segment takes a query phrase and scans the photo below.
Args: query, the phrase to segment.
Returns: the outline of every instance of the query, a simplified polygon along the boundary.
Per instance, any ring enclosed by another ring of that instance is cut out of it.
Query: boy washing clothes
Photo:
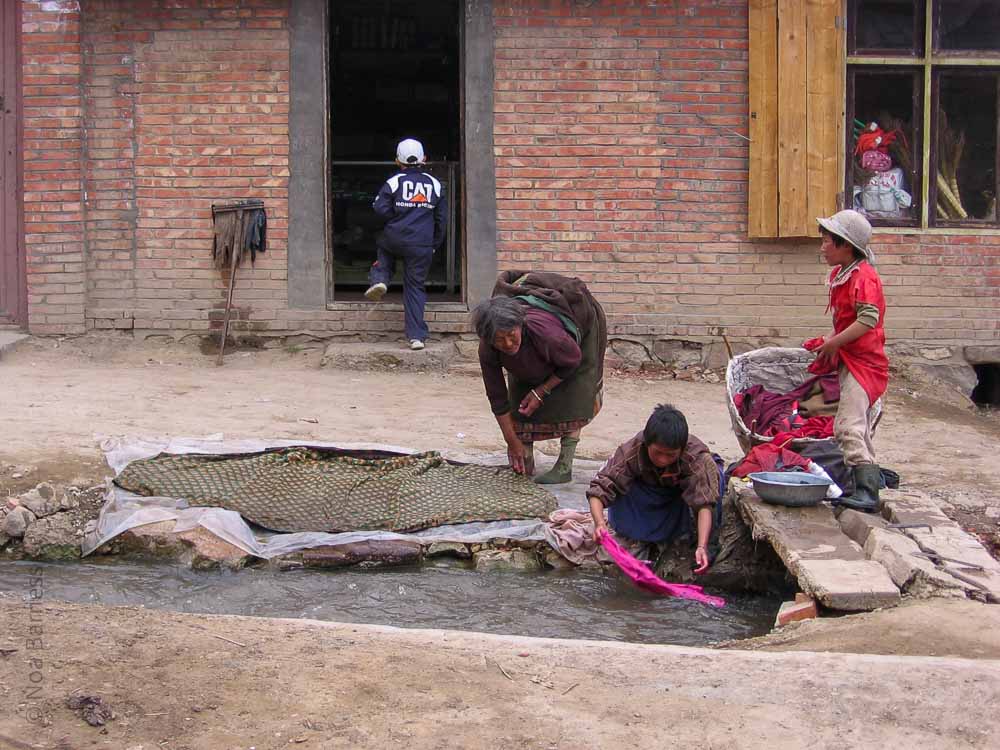
[[[823,337],[809,340],[802,346],[817,353],[817,359],[809,368],[813,374],[837,373],[840,385],[840,399],[834,422],[834,436],[844,455],[845,464],[852,469],[855,487],[853,495],[840,498],[839,504],[861,511],[874,512],[878,510],[881,473],[875,457],[868,415],[869,409],[885,391],[888,383],[888,360],[885,353],[884,321],[886,305],[880,277],[873,266],[874,256],[869,247],[872,227],[865,217],[853,210],[843,210],[828,218],[818,218],[822,237],[821,252],[826,263],[832,267],[828,280],[829,294],[828,310],[833,314],[833,332]]]
[[[424,317],[427,296],[425,285],[435,249],[444,242],[448,216],[441,183],[433,176],[423,171],[426,159],[422,143],[413,139],[405,139],[397,145],[396,161],[401,171],[391,177],[383,184],[373,203],[373,210],[386,223],[377,243],[377,258],[370,271],[370,285],[365,294],[366,299],[377,302],[383,297],[394,274],[397,259],[402,260],[403,268],[405,334],[413,350],[423,349],[429,332]]]
[[[616,533],[635,541],[659,544],[666,544],[691,533],[693,513],[697,532],[694,573],[704,573],[711,563],[707,549],[713,526],[721,521],[723,485],[722,461],[699,439],[689,434],[686,418],[679,410],[667,403],[656,407],[642,432],[620,446],[592,480],[587,495],[595,527],[593,537],[598,542],[601,530],[607,532],[609,524]]]

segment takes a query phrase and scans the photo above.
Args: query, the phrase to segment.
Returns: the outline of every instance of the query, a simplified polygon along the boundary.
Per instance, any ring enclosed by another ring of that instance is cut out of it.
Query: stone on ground
[[[56,513],[39,519],[28,527],[23,538],[24,551],[27,556],[38,559],[53,560],[78,560],[82,554],[81,545],[82,531],[78,526],[75,518],[70,513]]]
[[[487,549],[474,554],[475,569],[488,571],[499,570],[533,571],[541,569],[541,564],[536,553],[520,549],[505,550]]]
[[[181,532],[174,532],[175,521],[168,520],[131,528],[109,543],[123,553],[132,553],[172,560],[195,569],[210,569],[220,567],[232,569],[242,568],[252,560],[254,556],[216,536],[203,527],[197,527]]]
[[[14,538],[19,538],[23,537],[26,531],[31,524],[35,522],[36,518],[32,512],[26,508],[17,506],[7,512],[3,523],[2,532],[8,536]]]
[[[462,559],[467,559],[471,558],[472,554],[467,545],[462,543],[448,542],[438,542],[428,545],[425,555],[429,558],[444,556],[455,557]]]
[[[65,493],[57,491],[49,482],[43,482],[19,497],[19,504],[32,512],[39,519],[53,514],[63,509],[65,504],[64,497]]]

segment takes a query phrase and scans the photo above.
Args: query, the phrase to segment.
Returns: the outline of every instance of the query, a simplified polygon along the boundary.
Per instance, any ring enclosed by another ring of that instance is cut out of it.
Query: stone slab
[[[835,514],[841,529],[848,537],[858,544],[864,547],[872,530],[885,528],[888,522],[880,516],[875,514],[861,512],[844,507]]]
[[[0,359],[2,359],[4,354],[12,350],[20,342],[28,338],[28,335],[12,331],[8,331],[0,330]]]
[[[936,596],[963,596],[968,586],[936,567],[931,561],[915,555],[921,551],[914,541],[899,531],[874,528],[868,536],[865,551],[869,558],[884,566],[895,584],[906,594],[917,597]]]
[[[894,605],[900,600],[899,590],[883,566],[867,559],[862,548],[844,534],[830,507],[825,504],[802,508],[792,508],[763,503],[749,485],[737,486],[736,503],[754,538],[768,541],[803,590],[832,610],[859,611]]]
[[[1000,603],[1000,562],[994,559],[978,540],[945,515],[936,503],[926,494],[916,490],[884,491],[882,497],[885,511],[893,523],[906,524],[928,524],[930,529],[924,527],[903,529],[904,534],[914,541],[921,551],[959,560],[983,568],[978,570],[947,562],[937,565],[939,569],[971,587],[966,589],[971,595],[983,600]]]
[[[846,611],[866,611],[894,605],[900,602],[900,592],[884,567],[877,562],[869,560],[808,559],[799,561],[794,572],[803,590],[831,609]]]
[[[302,563],[307,567],[342,567],[360,564],[383,566],[410,565],[418,563],[421,558],[421,545],[416,542],[397,540],[366,540],[347,544],[322,546],[303,550],[301,554]]]
[[[346,342],[334,341],[327,345],[320,363],[320,367],[350,370],[373,371],[444,371],[461,356],[453,341],[447,341],[427,341],[425,349],[417,351],[410,350],[405,342]]]

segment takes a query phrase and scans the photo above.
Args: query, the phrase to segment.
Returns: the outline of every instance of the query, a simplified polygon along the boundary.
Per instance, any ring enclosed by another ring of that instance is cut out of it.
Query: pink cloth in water
[[[600,543],[615,562],[629,578],[641,588],[656,593],[694,600],[717,607],[721,607],[725,605],[724,599],[706,594],[701,586],[681,584],[670,584],[657,577],[649,568],[624,549],[607,533],[602,533],[600,537]]]

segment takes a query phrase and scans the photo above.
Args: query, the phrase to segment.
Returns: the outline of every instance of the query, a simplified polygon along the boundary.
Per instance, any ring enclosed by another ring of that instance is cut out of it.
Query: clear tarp
[[[250,554],[267,559],[318,546],[339,545],[369,540],[397,540],[416,541],[424,545],[438,542],[483,543],[494,539],[543,540],[543,521],[534,519],[468,523],[442,526],[406,534],[384,531],[274,533],[248,524],[236,511],[205,507],[189,507],[185,499],[141,496],[122,489],[109,481],[106,501],[97,520],[88,528],[82,543],[83,555],[88,555],[113,538],[134,527],[170,520],[175,521],[174,532],[179,533],[199,526]],[[226,439],[219,435],[205,438],[180,438],[155,440],[120,437],[104,439],[101,444],[108,463],[117,475],[129,462],[162,454],[223,454],[256,452],[274,448],[306,445],[310,447],[349,450],[379,450],[402,454],[417,453],[413,449],[381,444],[307,442],[290,440]],[[577,460],[574,465],[574,482],[550,487],[560,508],[586,508],[584,490],[601,463]],[[485,465],[504,465],[508,460],[503,453],[475,455],[441,451],[447,460]]]

